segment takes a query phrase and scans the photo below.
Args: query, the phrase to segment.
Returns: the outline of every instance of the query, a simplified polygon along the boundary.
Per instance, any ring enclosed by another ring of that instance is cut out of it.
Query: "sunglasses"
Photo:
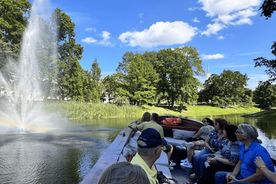
[[[235,133],[243,134],[244,133],[237,130]]]

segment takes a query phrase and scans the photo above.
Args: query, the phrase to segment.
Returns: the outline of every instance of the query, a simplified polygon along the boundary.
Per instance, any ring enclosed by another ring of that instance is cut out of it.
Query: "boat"
[[[177,135],[173,133],[176,131],[184,131],[186,136],[192,135],[202,127],[202,122],[184,117],[181,117],[168,114],[164,114],[159,116],[157,123],[163,127],[165,139],[174,146],[173,154],[172,154],[171,158],[177,165],[175,166],[173,171],[169,171],[169,166],[166,154],[163,151],[160,157],[155,163],[156,167],[158,171],[162,171],[164,175],[168,178],[172,178],[176,179],[180,183],[186,182],[189,183],[194,183],[195,181],[189,177],[193,170],[192,168],[186,168],[181,166],[181,160],[187,158],[186,151],[176,149],[176,146],[182,144],[183,140],[173,138]],[[135,131],[128,127],[126,127],[121,131],[112,143],[99,159],[80,184],[97,184],[98,180],[105,169],[112,164],[121,161],[127,161],[127,159],[124,155],[124,149],[129,145],[136,133]],[[177,123],[168,125],[165,121],[167,119],[178,119]],[[274,165],[276,165],[276,154],[270,153],[273,160]],[[133,121],[130,125],[138,123],[137,121]]]
[[[117,162],[127,160],[123,155],[123,150],[128,144],[136,132],[132,130],[128,126],[121,131],[112,143],[103,154],[85,177],[81,183],[82,184],[97,184],[98,180],[105,169],[112,164]],[[160,115],[157,123],[163,127],[164,131],[164,135],[167,141],[170,143],[174,140],[173,137],[173,130],[177,129],[182,130],[193,133],[199,130],[202,125],[202,122],[184,117],[181,117],[167,114],[165,115]],[[170,172],[168,168],[169,166],[166,155],[163,151],[159,159],[161,163],[156,169],[161,168],[163,173],[168,177],[173,177],[180,182],[185,181],[190,182],[189,174],[192,172],[192,169],[184,169],[180,167],[175,167],[175,171],[168,173]],[[171,159],[178,157],[182,159],[186,158],[186,152],[174,149]],[[180,124],[172,125],[163,124],[163,121],[167,118],[175,118],[180,120]],[[177,143],[175,145],[180,144],[184,140],[175,140]],[[135,121],[130,124],[131,125],[137,123]],[[183,180],[183,175],[187,177]],[[177,164],[179,165],[180,159]],[[171,173],[173,174],[170,176]]]

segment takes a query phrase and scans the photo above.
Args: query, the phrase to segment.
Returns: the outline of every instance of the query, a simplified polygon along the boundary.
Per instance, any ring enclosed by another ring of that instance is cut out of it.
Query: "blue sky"
[[[276,14],[267,20],[259,15],[262,13],[258,10],[263,1],[259,0],[188,0],[176,0],[170,1],[166,0],[147,0],[133,1],[121,0],[117,1],[111,0],[91,1],[59,0],[57,1],[51,0],[51,9],[59,8],[71,17],[72,21],[76,24],[75,30],[76,34],[76,41],[84,47],[83,59],[79,61],[84,69],[89,70],[96,57],[103,75],[109,75],[115,72],[119,62],[122,61],[123,54],[128,51],[143,53],[146,51],[156,51],[167,48],[174,48],[184,46],[192,46],[196,47],[201,57],[206,72],[208,64],[210,73],[220,74],[224,69],[227,70],[239,71],[243,74],[247,74],[250,79],[247,87],[254,90],[257,86],[259,80],[267,80],[268,78],[264,71],[264,67],[255,68],[253,59],[261,56],[270,59],[274,59],[270,47],[276,39]],[[207,77],[197,77],[203,83]]]

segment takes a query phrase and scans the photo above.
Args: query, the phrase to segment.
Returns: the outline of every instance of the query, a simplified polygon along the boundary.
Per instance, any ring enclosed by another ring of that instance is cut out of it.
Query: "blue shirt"
[[[210,147],[214,149],[215,151],[219,151],[223,149],[222,148],[226,145],[227,145],[228,141],[229,140],[224,137],[221,137],[218,141],[218,131],[216,130],[214,130],[210,132],[209,135],[210,139],[209,143]]]
[[[226,144],[223,148],[221,152],[221,155],[226,159],[227,159],[232,162],[237,163],[239,160],[240,147],[241,143],[240,141],[234,141],[236,142],[232,142],[232,144],[228,146]]]
[[[246,178],[256,173],[256,169],[257,167],[255,163],[254,162],[257,156],[258,158],[258,156],[262,157],[262,158],[266,164],[267,168],[273,172],[274,172],[274,168],[272,160],[269,154],[265,148],[259,144],[257,140],[256,139],[246,150],[244,144],[242,143],[240,147],[240,154],[241,166],[240,175],[244,178]],[[272,183],[266,176],[264,179],[259,181],[258,183]]]

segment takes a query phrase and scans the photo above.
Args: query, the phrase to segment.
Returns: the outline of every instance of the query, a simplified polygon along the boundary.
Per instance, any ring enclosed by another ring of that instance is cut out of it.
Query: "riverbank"
[[[214,107],[207,105],[202,105],[188,106],[181,114],[178,109],[174,110],[169,109],[165,106],[161,107],[146,105],[137,106],[129,105],[123,106],[119,106],[112,104],[108,104],[100,103],[96,104],[88,103],[84,103],[69,101],[55,101],[57,102],[44,103],[44,109],[49,112],[54,113],[58,113],[62,116],[71,119],[95,119],[100,118],[123,117],[142,117],[143,113],[147,111],[151,113],[155,112],[159,114],[171,114],[179,116],[198,116],[211,115],[209,114],[216,115],[232,114],[247,113],[253,113],[262,111],[258,108],[254,107],[247,108],[236,106],[228,107],[227,109],[223,109],[218,107]]]
[[[276,109],[270,109],[272,110],[261,111],[256,113],[245,115],[245,117],[252,117],[267,118],[276,117]]]

